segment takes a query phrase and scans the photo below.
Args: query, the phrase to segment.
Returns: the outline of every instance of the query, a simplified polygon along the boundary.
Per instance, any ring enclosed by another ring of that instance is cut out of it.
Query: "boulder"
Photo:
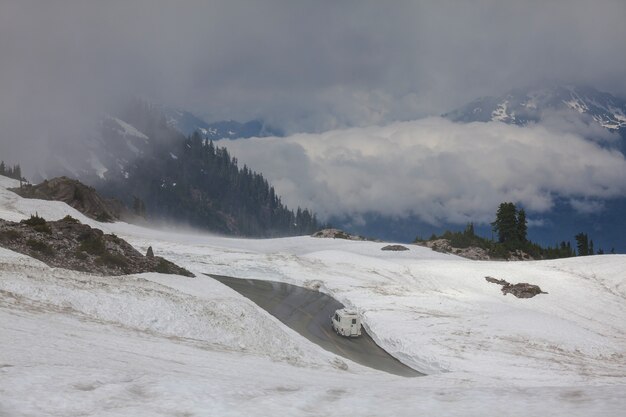
[[[381,250],[386,251],[407,251],[410,249],[402,245],[396,245],[398,244],[395,245],[388,245],[381,248]]]

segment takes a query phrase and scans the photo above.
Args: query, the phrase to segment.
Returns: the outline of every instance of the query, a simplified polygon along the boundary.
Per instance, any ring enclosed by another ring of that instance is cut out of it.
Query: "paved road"
[[[235,278],[215,275],[209,275],[245,296],[276,317],[282,322],[316,344],[331,352],[349,359],[360,364],[397,375],[408,377],[413,377],[423,375],[403,364],[379,347],[363,329],[362,336],[358,338],[348,338],[337,335],[333,330],[330,323],[330,318],[333,313],[344,306],[331,297],[322,293],[293,285],[278,282]]]

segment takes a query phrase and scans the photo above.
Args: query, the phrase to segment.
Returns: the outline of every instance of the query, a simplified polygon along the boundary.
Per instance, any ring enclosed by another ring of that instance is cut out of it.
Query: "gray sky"
[[[585,83],[619,95],[626,95],[626,3],[622,0],[503,1],[491,0],[468,1],[268,0],[215,0],[207,1],[119,0],[97,1],[73,0],[1,0],[0,5],[0,151],[5,159],[22,159],[39,143],[53,142],[59,138],[83,139],[93,127],[94,120],[118,98],[131,93],[160,103],[182,107],[213,120],[262,118],[291,132],[318,132],[345,127],[378,125],[442,113],[479,96],[501,93],[511,88],[545,80]]]
[[[268,118],[293,130],[317,131],[351,125],[367,125],[440,113],[478,96],[499,93],[513,87],[547,79],[583,82],[623,95],[626,90],[626,2],[621,0],[505,1],[413,1],[317,0],[313,1],[259,0],[198,1],[126,0],[99,1],[59,0],[53,1],[3,0],[0,4],[0,83],[3,112],[46,112],[57,105],[60,118],[65,110],[91,110],[117,94],[135,93],[166,104],[174,104],[214,118]]]

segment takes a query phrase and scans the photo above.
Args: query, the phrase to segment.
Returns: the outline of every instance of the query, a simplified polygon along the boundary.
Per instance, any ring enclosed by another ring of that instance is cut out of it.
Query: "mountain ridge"
[[[626,100],[588,86],[564,85],[552,85],[513,89],[500,96],[489,96],[479,98],[465,105],[441,115],[456,122],[481,122],[498,121],[522,126],[543,120],[547,112],[556,111],[572,112],[582,117],[586,123],[593,122],[611,131],[623,131],[626,127]]]

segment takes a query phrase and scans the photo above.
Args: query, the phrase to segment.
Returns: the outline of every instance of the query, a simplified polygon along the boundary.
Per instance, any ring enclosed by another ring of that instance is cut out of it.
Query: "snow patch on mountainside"
[[[118,118],[112,117],[111,119],[116,122],[120,129],[117,129],[117,133],[121,136],[128,137],[132,137],[141,139],[148,142],[149,138],[145,134],[141,132],[133,126],[129,124]]]

